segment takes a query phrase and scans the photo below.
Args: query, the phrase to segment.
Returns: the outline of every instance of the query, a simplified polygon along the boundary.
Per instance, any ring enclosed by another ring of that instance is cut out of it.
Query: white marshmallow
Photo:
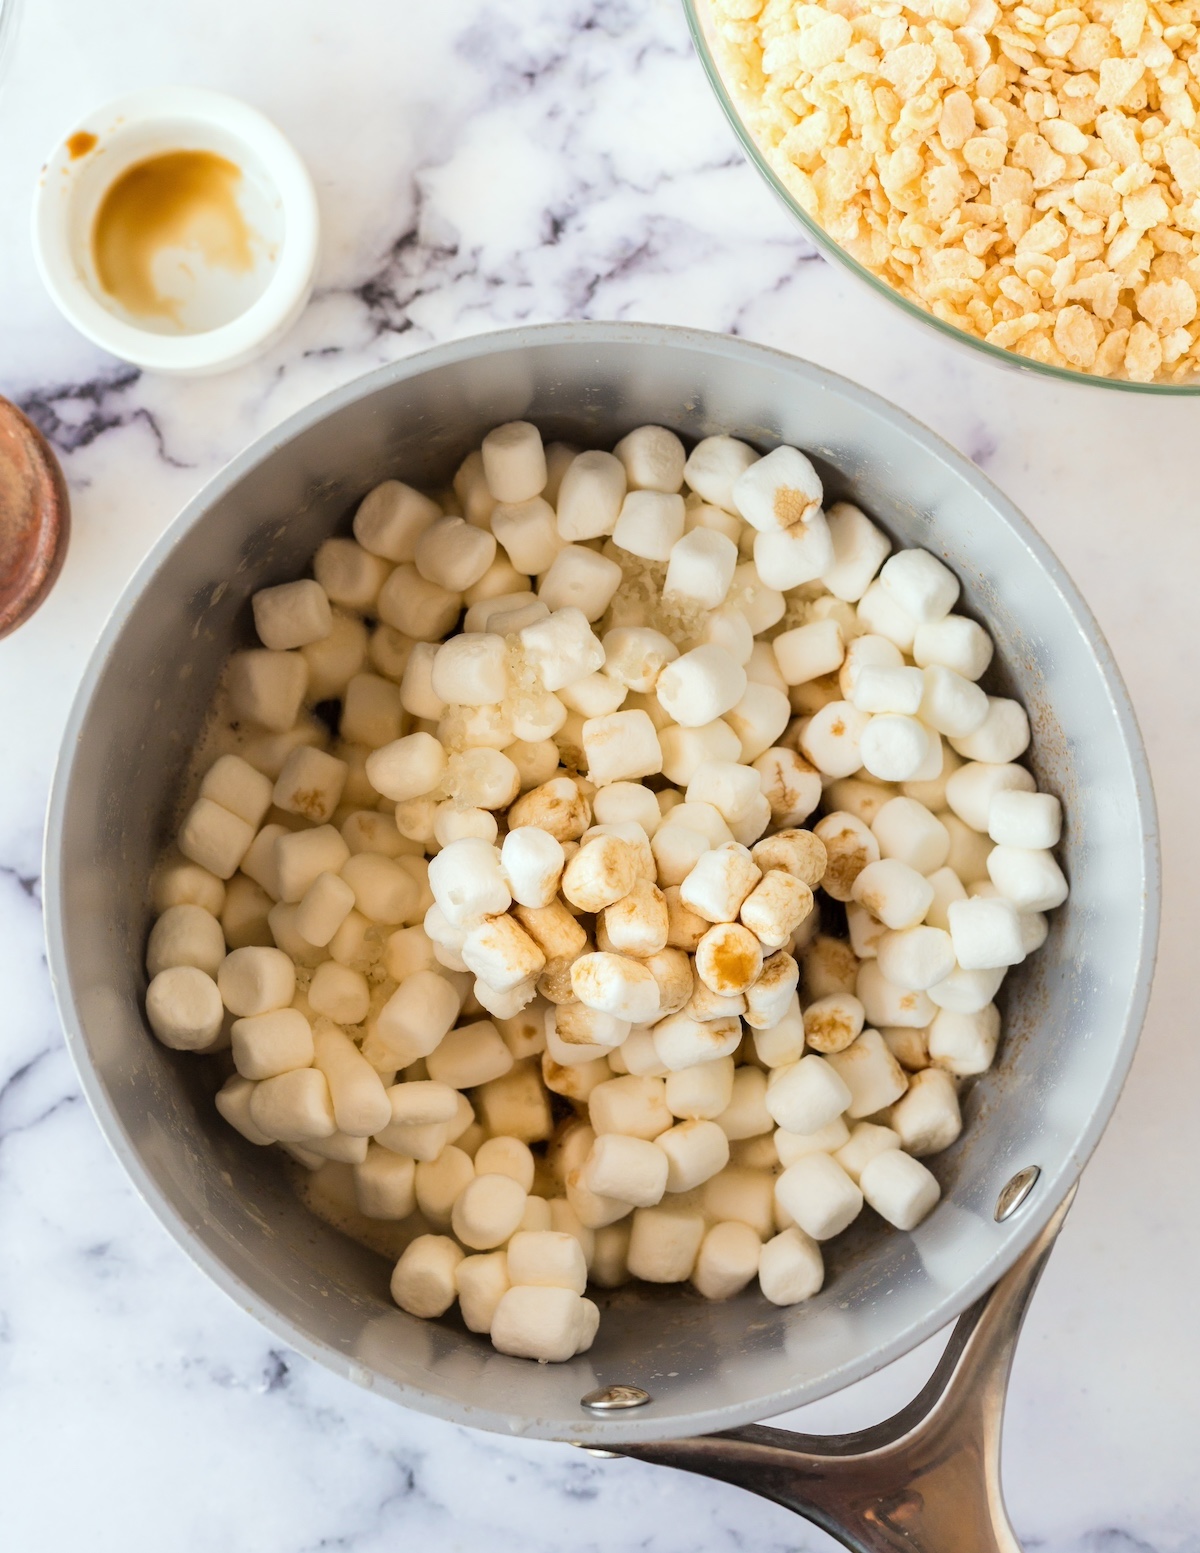
[[[766,750],[751,762],[759,775],[761,791],[771,809],[771,824],[789,829],[802,823],[819,806],[822,790],[820,774],[805,759],[789,748],[776,746]]]
[[[891,713],[915,716],[920,706],[925,687],[924,677],[919,669],[903,666],[880,666],[865,662],[855,668],[850,699],[858,710],[872,714]],[[882,639],[873,637],[866,640],[877,641]]]
[[[518,571],[526,575],[537,576],[547,571],[565,543],[560,535],[554,510],[546,500],[539,496],[519,503],[501,503],[494,509],[491,520],[492,532]]]
[[[645,1024],[655,1018],[659,1011],[658,985],[651,973],[639,962],[619,954],[598,952],[583,955],[571,966],[571,984],[577,998],[588,1007],[632,1024]]]
[[[311,579],[303,579],[258,590],[251,598],[256,631],[265,648],[275,651],[285,651],[299,648],[328,636],[332,627],[332,615],[328,598],[320,583]]]
[[[435,693],[432,686],[432,670],[438,647],[437,643],[419,641],[414,643],[403,673],[400,689],[400,700],[403,709],[415,717],[436,721],[445,713],[446,705]]]
[[[1030,740],[1030,728],[1027,714],[1020,703],[1006,698],[988,696],[986,717],[969,735],[949,739],[953,748],[968,760],[998,765],[1014,762],[1028,747]]]
[[[434,837],[440,847],[444,848],[454,841],[467,838],[480,839],[493,845],[498,837],[498,826],[494,815],[488,811],[473,807],[460,808],[450,799],[437,804],[434,812],[433,825]]]
[[[877,1029],[866,1029],[853,1044],[842,1052],[830,1055],[826,1060],[850,1090],[851,1098],[845,1109],[848,1116],[857,1119],[874,1114],[897,1101],[906,1091],[908,1080]]]
[[[1003,980],[1006,969],[1002,967],[989,970],[965,970],[959,967],[943,980],[927,990],[931,1007],[945,1009],[958,1013],[975,1013],[985,1008],[995,995]]]
[[[895,930],[912,927],[922,921],[933,900],[933,888],[917,870],[896,859],[880,859],[865,866],[857,876],[852,888],[852,897],[859,904],[865,907],[889,928]]]
[[[879,844],[881,858],[902,862],[923,875],[929,875],[943,866],[950,850],[950,837],[945,825],[922,804],[911,798],[901,796],[888,800],[879,810],[871,824],[871,829]]]
[[[972,761],[953,772],[946,782],[946,800],[953,813],[974,830],[986,833],[992,806],[996,796],[1002,792],[1034,793],[1036,786],[1033,776],[1026,768],[1011,763],[995,764]]]
[[[766,1105],[767,1075],[759,1068],[752,1065],[745,1065],[735,1070],[733,1092],[729,1105],[716,1120],[731,1142],[759,1138],[773,1131],[773,1119]]]
[[[703,609],[717,609],[727,598],[738,560],[736,544],[724,534],[708,528],[698,527],[678,538],[671,546],[667,571],[663,587],[664,596],[680,595]]]
[[[177,842],[180,852],[188,859],[221,880],[231,879],[254,839],[254,828],[243,819],[207,797],[200,797],[190,809],[180,829]]]
[[[754,637],[764,632],[783,618],[787,605],[783,593],[775,587],[767,585],[760,576],[752,560],[742,563],[736,568],[731,593],[731,600],[743,615]]]
[[[752,763],[775,743],[785,730],[790,720],[790,706],[786,694],[772,686],[751,681],[740,701],[725,714],[725,720],[740,740],[740,757],[743,762]]]
[[[886,561],[880,573],[880,584],[898,606],[919,626],[943,619],[953,607],[960,593],[960,582],[945,565],[925,550],[913,548],[899,551]]]
[[[814,899],[812,890],[800,880],[781,869],[772,869],[767,872],[742,903],[739,913],[742,923],[770,950],[782,949],[813,909]]]
[[[344,696],[340,726],[341,738],[348,743],[364,745],[376,749],[400,737],[403,721],[403,711],[399,687],[382,677],[364,673],[356,675],[348,682]]]
[[[417,539],[435,521],[442,516],[441,508],[427,497],[399,481],[389,480],[374,488],[360,503],[353,521],[353,530],[358,543],[368,552],[394,562],[412,561]]]
[[[823,584],[837,599],[852,602],[860,600],[891,550],[890,540],[860,509],[848,502],[837,502],[830,507],[827,517],[833,548],[833,559],[822,575]]]
[[[668,1074],[665,1086],[666,1105],[672,1115],[684,1120],[713,1120],[726,1110],[732,1099],[735,1068],[732,1058],[726,1058]]]
[[[1018,910],[1008,899],[976,898],[952,902],[946,910],[957,963],[965,970],[986,970],[1018,964],[1026,956]]]
[[[509,1275],[514,1286],[564,1288],[581,1296],[586,1288],[587,1267],[582,1246],[574,1235],[554,1231],[532,1232],[521,1231],[513,1236],[507,1248]]]
[[[921,668],[940,665],[955,672],[970,681],[977,681],[990,665],[994,649],[991,638],[975,621],[951,613],[940,620],[918,626],[911,651],[916,663]]]
[[[943,665],[932,665],[923,670],[924,686],[919,715],[925,724],[950,738],[961,738],[973,733],[981,726],[988,714],[989,702],[984,692],[970,680]]]
[[[239,1074],[248,1079],[259,1080],[312,1064],[314,1052],[313,1031],[304,1015],[295,1008],[286,1008],[233,1021],[231,1028],[232,1057]]]
[[[461,1191],[454,1203],[451,1218],[453,1233],[463,1245],[473,1250],[489,1250],[506,1242],[518,1227],[525,1209],[527,1194],[521,1185],[510,1176],[497,1174],[482,1175],[476,1174]]]
[[[522,826],[508,832],[500,851],[500,868],[515,901],[527,907],[546,907],[555,899],[565,859],[562,846],[555,838],[537,827]]]
[[[621,568],[616,562],[582,545],[569,544],[561,550],[541,579],[537,595],[554,613],[569,608],[579,610],[588,622],[597,621],[607,608],[622,579]],[[588,672],[599,664],[589,666]]]
[[[601,947],[623,955],[630,955],[643,960],[658,954],[666,948],[669,929],[669,915],[666,901],[661,891],[647,880],[639,879],[629,894],[605,909],[597,928],[598,935],[602,933],[605,941]]]
[[[876,959],[865,959],[860,966],[855,989],[856,994],[863,1004],[868,1023],[877,1027],[901,1026],[915,1028],[925,1028],[937,1012],[929,991],[903,989],[888,981],[879,967]]]
[[[1061,804],[1058,798],[1050,794],[1013,790],[1002,790],[994,793],[988,807],[987,828],[990,838],[999,845],[1036,850],[1043,850],[1055,847],[1061,838]]]
[[[683,727],[673,724],[660,729],[659,742],[663,760],[663,773],[673,782],[685,787],[689,784],[701,764],[707,761],[735,762],[740,758],[741,740],[729,723],[720,718],[697,727]]]
[[[734,1016],[701,1022],[682,1011],[660,1020],[653,1028],[653,1040],[655,1051],[666,1069],[674,1071],[732,1055],[740,1043],[742,1032],[740,1020]]]
[[[762,1247],[759,1237],[749,1225],[735,1221],[725,1221],[714,1225],[706,1234],[700,1248],[692,1274],[693,1285],[708,1300],[723,1300],[732,1298],[757,1275]]]
[[[806,1134],[793,1133],[785,1129],[778,1129],[774,1136],[778,1158],[781,1164],[787,1167],[799,1159],[813,1153],[833,1153],[846,1144],[851,1133],[844,1119],[839,1115],[835,1120],[814,1133]]]
[[[412,1315],[430,1319],[443,1315],[456,1300],[455,1276],[457,1268],[464,1258],[464,1252],[447,1236],[423,1235],[413,1240],[402,1254],[393,1271],[390,1282],[391,1295],[397,1305]]]
[[[655,794],[639,782],[616,782],[605,786],[594,795],[593,808],[596,821],[603,824],[637,823],[650,838],[661,823],[662,815]]]
[[[876,954],[879,970],[890,983],[909,991],[925,991],[943,981],[955,968],[955,943],[948,932],[937,927],[917,925],[885,933],[877,940]]]
[[[498,1304],[511,1287],[505,1251],[469,1255],[455,1268],[455,1287],[464,1324],[472,1331],[482,1333],[490,1332]]]
[[[682,904],[710,922],[734,922],[742,904],[761,877],[761,872],[744,846],[731,842],[709,850],[702,855],[680,885],[680,899]],[[658,832],[656,842],[662,837],[669,826]]]
[[[273,789],[273,800],[276,807],[290,813],[295,813],[315,824],[323,824],[331,819],[342,798],[350,768],[347,763],[318,749],[302,745],[293,750],[284,763]]]
[[[589,778],[599,787],[609,782],[626,781],[662,771],[663,759],[657,731],[645,711],[628,710],[586,720],[583,725],[582,737]]]
[[[548,691],[554,692],[584,679],[603,667],[605,659],[603,646],[591,631],[585,613],[574,607],[558,608],[551,617],[525,628],[519,633],[523,650]]]
[[[442,785],[449,796],[465,806],[496,810],[505,808],[516,798],[520,790],[520,775],[514,762],[499,750],[492,748],[471,748],[450,757]],[[418,804],[430,803],[430,827],[428,835],[432,838],[432,803],[425,797],[412,801]],[[399,806],[396,815],[398,826],[404,831]]]
[[[629,841],[611,834],[602,834],[582,845],[568,861],[562,877],[562,892],[566,900],[582,911],[597,912],[628,895],[639,875],[638,852]]]
[[[773,1178],[766,1173],[767,1168],[773,1168],[779,1161],[769,1134],[754,1140],[754,1146],[770,1158],[766,1167],[731,1164],[704,1183],[700,1199],[708,1222],[734,1221],[752,1229],[760,1243],[770,1238],[774,1231]]]
[[[862,1172],[870,1161],[883,1152],[900,1149],[899,1135],[889,1128],[859,1121],[854,1126],[846,1143],[833,1152],[833,1157],[855,1183],[861,1185]]]
[[[987,1071],[994,1058],[999,1039],[1001,1023],[999,1011],[993,1003],[970,1015],[941,1009],[929,1028],[927,1047],[929,1058],[938,1066],[959,1077],[968,1077]]]
[[[617,628],[606,633],[602,640],[605,651],[605,674],[618,681],[628,689],[643,693],[653,691],[663,666],[679,657],[678,649],[670,639],[658,631],[641,626]]]
[[[738,663],[745,666],[753,654],[755,641],[750,622],[740,608],[728,602],[705,614],[698,630],[698,644],[707,644],[722,647]]]
[[[433,662],[431,677],[434,693],[442,702],[473,706],[494,705],[504,700],[508,690],[507,647],[504,636],[492,633],[481,632],[459,634],[438,647]]]
[[[948,867],[943,866],[927,873],[926,877],[934,892],[934,898],[923,919],[928,925],[950,931],[948,909],[953,902],[966,900],[967,893],[956,873]]]
[[[308,1004],[313,1011],[340,1025],[356,1025],[366,1018],[370,1004],[370,991],[364,975],[330,959],[317,966],[307,992]]]
[[[860,769],[863,763],[862,741],[870,722],[869,717],[847,702],[835,700],[825,705],[810,718],[800,737],[799,744],[800,752],[822,773],[831,777],[847,777]]]
[[[660,426],[644,425],[630,432],[617,443],[613,451],[622,464],[630,489],[670,493],[678,492],[684,480],[685,456],[683,445],[675,434]]]
[[[1067,882],[1056,860],[1048,850],[1022,848],[1004,845],[994,847],[987,858],[987,871],[1000,893],[1022,913],[1051,911],[1064,902],[1069,892]]]
[[[537,496],[545,487],[547,476],[546,460],[541,435],[536,426],[524,421],[515,421],[493,429],[483,439],[480,450],[484,475],[490,492],[497,502],[522,502]]]
[[[918,625],[883,585],[880,579],[871,583],[856,605],[858,620],[866,632],[885,638],[903,653],[911,652]]]
[[[687,1119],[659,1135],[651,1146],[662,1152],[668,1163],[666,1190],[670,1192],[683,1192],[692,1190],[724,1169],[729,1160],[729,1138],[716,1121],[707,1119]]]
[[[860,739],[861,761],[866,770],[882,780],[891,782],[908,780],[916,776],[927,759],[930,747],[930,733],[915,717],[887,713],[871,717]],[[865,676],[860,676],[860,687]]]
[[[459,1015],[460,999],[453,985],[441,974],[431,969],[422,969],[407,976],[371,1021],[363,1047],[364,1054],[376,1067],[398,1069],[429,1055],[440,1043]]]
[[[810,1003],[803,1013],[802,1033],[814,1051],[824,1054],[842,1051],[851,1045],[861,1033],[865,1022],[865,1011],[860,1000],[852,993],[840,991],[829,994]]]
[[[682,496],[649,489],[631,489],[624,498],[613,532],[613,542],[627,552],[654,561],[664,562],[669,560],[674,545],[683,538],[685,510]]]
[[[806,521],[786,531],[773,530],[756,535],[753,547],[754,565],[762,581],[769,586],[787,590],[815,580],[833,561],[833,545],[824,515],[818,510]]]
[[[672,815],[672,823],[699,825],[699,815],[690,813],[692,805],[705,805],[714,809],[727,826],[745,816],[761,790],[761,782],[757,770],[737,762],[704,761],[696,769],[687,786],[685,805]],[[714,844],[718,844],[719,832],[709,835]]]
[[[491,1341],[500,1353],[547,1362],[564,1362],[590,1346],[599,1318],[597,1306],[566,1288],[530,1286],[517,1286],[509,1289],[497,1304],[491,1323]]]
[[[260,1132],[279,1141],[300,1143],[330,1138],[338,1131],[326,1077],[315,1067],[294,1069],[262,1081],[255,1086],[249,1102],[250,1118]]]
[[[295,968],[288,956],[276,948],[253,946],[232,951],[223,961],[216,978],[222,1001],[230,1012],[240,1017],[264,1013],[287,1007],[291,1003],[295,990]]]
[[[220,922],[201,906],[182,904],[170,907],[159,917],[150,933],[146,955],[146,970],[152,979],[165,969],[178,966],[194,966],[213,978],[225,957],[225,941]]]
[[[823,818],[814,828],[813,835],[825,849],[825,870],[818,876],[823,889],[834,899],[847,902],[853,898],[853,886],[866,865],[879,860],[879,845],[873,833],[864,822],[848,812],[836,810]]]
[[[498,992],[510,991],[539,974],[545,965],[545,955],[510,915],[497,915],[485,918],[468,930],[460,951],[463,962],[481,981]]]
[[[812,622],[782,633],[774,639],[771,645],[781,674],[787,685],[796,685],[838,671],[846,656],[842,628],[835,619]]]
[[[442,1083],[428,1080],[413,1080],[393,1085],[386,1091],[389,1100],[391,1121],[394,1125],[423,1126],[449,1123],[456,1117],[458,1096],[452,1088]]]
[[[669,1157],[652,1142],[625,1134],[613,1132],[597,1136],[581,1173],[583,1184],[593,1193],[638,1207],[650,1207],[659,1202],[667,1188],[670,1166]]]
[[[760,1258],[759,1281],[763,1295],[771,1302],[780,1306],[796,1304],[812,1297],[819,1292],[824,1280],[824,1266],[819,1247],[801,1228],[791,1227],[777,1235],[763,1246]]]
[[[177,854],[170,854],[156,869],[152,883],[153,905],[156,912],[161,913],[175,905],[184,904],[198,905],[218,918],[224,907],[226,892],[224,883],[207,870]]]
[[[628,693],[627,686],[603,672],[595,672],[559,690],[559,698],[564,706],[586,718],[604,716],[619,709],[625,701]]]
[[[863,1193],[841,1166],[827,1154],[813,1153],[804,1156],[785,1169],[775,1182],[775,1199],[801,1230],[818,1242],[840,1234],[860,1214],[863,1204]]]
[[[392,1118],[392,1106],[382,1081],[355,1044],[342,1030],[328,1024],[314,1032],[314,1067],[326,1080],[337,1128],[343,1133],[353,1137],[368,1138],[389,1125]]]
[[[766,1108],[777,1124],[790,1132],[805,1134],[814,1133],[835,1120],[851,1104],[852,1092],[826,1058],[809,1054],[793,1064],[773,1069],[768,1079],[766,1091]]]
[[[270,780],[239,756],[225,755],[217,759],[207,772],[199,787],[199,797],[213,802],[254,828],[259,827],[272,801],[272,785]]]
[[[796,1062],[803,1056],[805,1044],[805,1025],[797,995],[793,993],[781,1018],[772,1025],[753,1029],[754,1050],[759,1062],[767,1069],[786,1066]]]
[[[282,733],[292,728],[298,716],[307,685],[308,667],[304,657],[294,652],[276,652],[266,649],[252,649],[231,655],[226,679],[231,711],[238,719],[253,723],[272,732]]]
[[[904,668],[903,654],[892,642],[883,636],[867,633],[855,638],[847,644],[844,660],[838,672],[838,683],[843,696],[854,704],[860,674],[866,669],[899,670]],[[907,676],[900,685],[906,685],[910,682]]]
[[[704,644],[686,653],[664,668],[657,681],[656,696],[663,708],[682,726],[695,729],[713,722],[737,704],[745,693],[748,681],[746,671],[723,648]]]
[[[823,495],[821,480],[810,460],[798,450],[785,444],[747,466],[733,485],[732,495],[737,510],[752,527],[762,532],[789,530],[810,520],[820,507]]]
[[[445,775],[447,764],[446,752],[437,739],[427,732],[415,732],[372,750],[366,761],[366,775],[376,791],[395,802],[400,802],[432,792],[440,786]]]
[[[941,1068],[931,1067],[912,1075],[908,1091],[892,1110],[890,1125],[899,1133],[904,1151],[916,1157],[923,1157],[943,1150],[951,1145],[959,1135],[962,1124],[956,1086],[950,1074]]]
[[[342,866],[341,876],[354,892],[356,910],[370,921],[394,927],[402,924],[411,925],[420,917],[420,888],[411,872],[394,860],[371,853],[360,853],[348,859]]]
[[[496,557],[496,540],[490,532],[469,523],[461,517],[448,516],[437,519],[420,537],[415,546],[414,562],[416,570],[425,581],[451,593],[462,593],[484,575]]]
[[[663,1204],[657,1207],[641,1208],[634,1213],[628,1252],[628,1269],[633,1276],[654,1283],[685,1282],[691,1275],[706,1229],[703,1214],[686,1208]]]
[[[684,466],[684,476],[690,488],[705,501],[728,513],[736,511],[733,500],[733,488],[737,480],[760,455],[746,443],[727,435],[719,434],[702,439],[693,449]]]
[[[382,587],[376,607],[381,621],[417,641],[437,641],[452,629],[461,611],[463,596],[459,591],[449,589],[423,575],[414,564],[404,563],[395,568]],[[426,564],[436,568],[444,558],[443,549],[460,529],[456,528],[451,534],[441,531],[437,543],[426,557]],[[485,542],[495,543],[491,536],[480,530],[475,530]],[[475,542],[469,542],[468,555],[477,554]],[[470,526],[456,520],[463,532],[470,532]]]
[[[861,1180],[863,1195],[870,1206],[896,1228],[907,1231],[916,1227],[932,1210],[940,1198],[940,1186],[930,1171],[909,1155],[898,1150],[888,1150],[877,1155],[863,1169]]]
[[[612,454],[599,451],[588,451],[577,455],[563,475],[557,503],[557,521],[560,538],[570,543],[613,533],[626,491],[626,474],[621,461]]]
[[[353,1167],[355,1198],[359,1212],[370,1218],[397,1220],[407,1218],[416,1208],[415,1183],[415,1160],[396,1154],[373,1142],[368,1145],[365,1161]]]
[[[373,614],[379,592],[391,568],[383,558],[372,554],[352,539],[336,536],[324,541],[313,557],[314,576],[330,602],[343,608]],[[337,629],[340,620],[344,629],[349,627],[344,639],[346,644],[355,639],[365,648],[366,636],[361,623],[333,613],[330,632]],[[310,671],[314,661],[310,658]]]
[[[222,996],[214,979],[196,966],[178,965],[161,970],[150,983],[146,997],[146,1014],[152,1030],[162,1044],[180,1050],[199,1051],[211,1045],[219,1034],[223,1019]]]

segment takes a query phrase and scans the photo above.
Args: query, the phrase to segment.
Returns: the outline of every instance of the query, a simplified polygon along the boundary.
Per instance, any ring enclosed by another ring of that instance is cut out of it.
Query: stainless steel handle
[[[1006,1390],[1017,1340],[1030,1300],[1074,1197],[1072,1190],[1032,1246],[990,1292],[960,1317],[945,1351],[928,1383],[913,1401],[887,1421],[849,1435],[819,1437],[755,1425],[691,1439],[613,1446],[616,1453],[717,1478],[766,1497],[810,1519],[855,1553],[1022,1553],[1005,1511],[1000,1476],[1001,1432]]]

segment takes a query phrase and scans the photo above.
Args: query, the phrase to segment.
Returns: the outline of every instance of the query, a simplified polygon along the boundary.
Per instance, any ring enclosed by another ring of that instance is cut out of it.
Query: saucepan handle
[[[615,1452],[725,1481],[772,1500],[813,1521],[855,1553],[1022,1553],[1005,1511],[1000,1476],[1001,1432],[1006,1390],[1015,1348],[1028,1305],[1075,1194],[1071,1192],[1031,1247],[987,1295],[961,1316],[936,1370],[915,1400],[887,1421],[851,1435],[820,1437],[755,1425],[701,1437],[612,1447]]]

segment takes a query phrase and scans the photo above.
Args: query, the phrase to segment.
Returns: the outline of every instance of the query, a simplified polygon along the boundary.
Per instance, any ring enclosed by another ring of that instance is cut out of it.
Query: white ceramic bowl
[[[169,373],[201,376],[238,366],[267,350],[296,322],[310,295],[318,254],[319,220],[315,192],[304,162],[279,130],[257,110],[221,94],[195,88],[171,87],[142,92],[105,105],[76,125],[51,154],[41,173],[34,208],[34,246],[41,275],[56,305],[73,325],[98,346],[142,368]],[[190,328],[166,320],[160,326],[132,319],[100,284],[92,249],[92,231],[101,202],[116,180],[133,165],[170,151],[209,151],[234,163],[243,173],[241,209],[258,242],[255,269],[235,300],[219,293],[220,279],[214,275],[208,313]]]

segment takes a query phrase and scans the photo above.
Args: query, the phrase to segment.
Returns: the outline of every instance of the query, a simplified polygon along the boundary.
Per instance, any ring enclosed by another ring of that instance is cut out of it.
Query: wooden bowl
[[[0,397],[0,638],[15,630],[39,607],[55,582],[65,559],[70,523],[69,499],[63,473],[51,448],[36,427],[10,402]]]

